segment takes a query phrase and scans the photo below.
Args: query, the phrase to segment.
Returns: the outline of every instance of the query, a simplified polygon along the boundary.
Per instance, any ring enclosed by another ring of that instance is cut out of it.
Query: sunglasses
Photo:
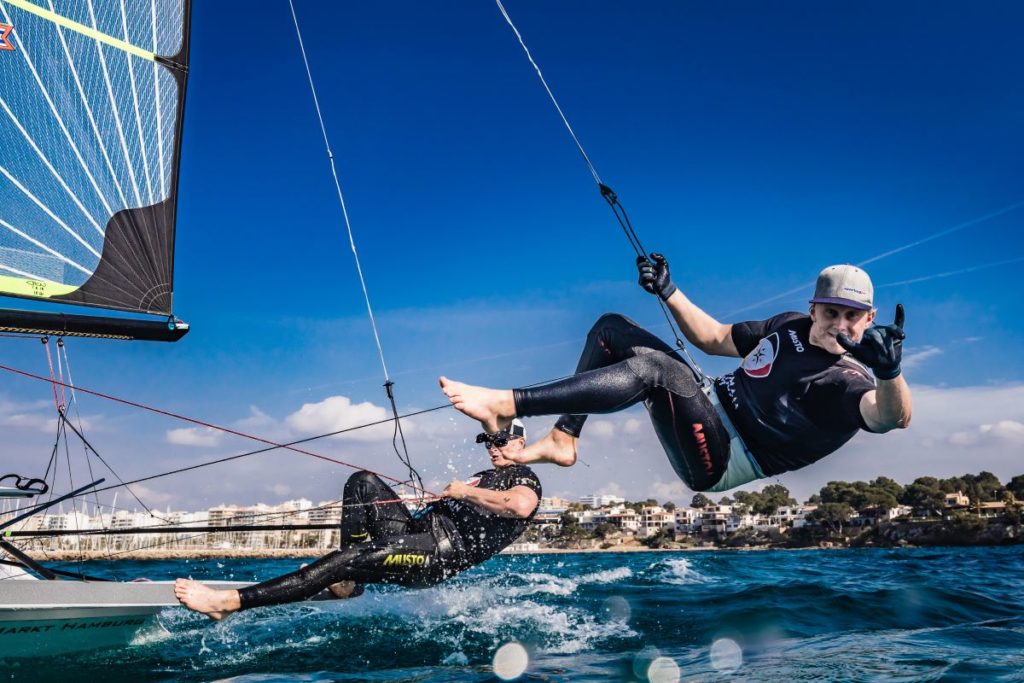
[[[484,443],[486,448],[503,448],[514,438],[522,438],[518,436],[511,436],[507,430],[502,430],[491,434],[487,432],[478,434],[476,438],[476,443]]]

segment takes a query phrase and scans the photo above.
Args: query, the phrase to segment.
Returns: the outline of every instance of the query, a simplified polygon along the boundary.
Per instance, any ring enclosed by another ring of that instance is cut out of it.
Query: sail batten
[[[173,255],[184,95],[188,63],[189,0],[96,0],[56,4],[51,0],[0,0],[0,22],[11,26],[6,38],[12,49],[0,51],[0,140],[4,140],[0,163],[0,295],[166,316],[172,316]],[[6,311],[0,310],[0,327]]]

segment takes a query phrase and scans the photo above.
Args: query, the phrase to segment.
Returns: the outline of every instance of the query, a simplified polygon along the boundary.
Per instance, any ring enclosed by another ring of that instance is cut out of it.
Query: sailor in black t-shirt
[[[643,401],[674,470],[695,491],[724,491],[756,479],[803,467],[838,449],[860,429],[878,433],[908,426],[912,410],[910,390],[900,371],[905,311],[898,304],[893,325],[872,325],[876,317],[871,280],[863,270],[849,265],[831,266],[820,272],[808,314],[784,313],[766,320],[723,325],[695,305],[672,283],[666,258],[658,254],[637,259],[641,287],[664,300],[687,340],[708,354],[744,358],[740,368],[712,382],[704,382],[672,347],[626,318],[615,314],[603,315],[590,331],[574,376],[542,386],[508,390],[487,389],[441,378],[442,389],[457,409],[493,430],[515,417],[562,414],[549,434],[514,458],[520,463],[551,462],[567,467],[575,463],[577,442],[588,414],[613,412]]]
[[[376,475],[365,471],[353,474],[345,484],[340,549],[292,573],[237,590],[216,590],[195,581],[178,579],[174,592],[184,606],[219,620],[236,610],[306,600],[327,589],[338,598],[357,597],[367,583],[389,583],[418,588],[438,583],[484,561],[511,544],[523,533],[538,507],[542,491],[540,482],[531,469],[510,459],[525,447],[525,427],[516,419],[506,429],[479,435],[476,440],[486,448],[494,468],[476,473],[469,481],[451,481],[439,499],[412,516],[395,492]]]

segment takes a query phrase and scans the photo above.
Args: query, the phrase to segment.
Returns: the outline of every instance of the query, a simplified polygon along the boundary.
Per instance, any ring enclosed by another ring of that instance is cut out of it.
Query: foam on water
[[[687,557],[661,560],[650,565],[647,575],[663,583],[674,585],[688,585],[708,583],[716,579],[702,574],[692,567],[691,562]]]
[[[81,680],[234,681],[411,681],[435,683],[494,681],[495,653],[509,643],[519,643],[529,655],[526,671],[517,679],[584,681],[627,680],[655,682],[728,679],[788,683],[794,680],[979,680],[1012,679],[1024,668],[1024,555],[1019,547],[885,551],[660,553],[500,556],[444,584],[420,591],[370,585],[362,598],[271,607],[244,612],[218,623],[180,609],[165,610],[160,619],[168,634],[143,639],[131,648],[47,660],[3,670],[13,681],[66,681],[69,669]],[[165,578],[185,571],[214,580],[227,574],[264,579],[293,569],[294,561],[224,560],[220,570],[211,562],[151,564],[123,563],[118,568]],[[86,572],[102,575],[103,565],[86,567]]]

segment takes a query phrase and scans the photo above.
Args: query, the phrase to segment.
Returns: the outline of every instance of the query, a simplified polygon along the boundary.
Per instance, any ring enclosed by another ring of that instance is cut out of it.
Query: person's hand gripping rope
[[[668,262],[662,254],[652,253],[649,260],[646,256],[638,256],[636,263],[639,274],[639,284],[647,292],[658,295],[662,300],[667,301],[677,288],[671,279]]]

